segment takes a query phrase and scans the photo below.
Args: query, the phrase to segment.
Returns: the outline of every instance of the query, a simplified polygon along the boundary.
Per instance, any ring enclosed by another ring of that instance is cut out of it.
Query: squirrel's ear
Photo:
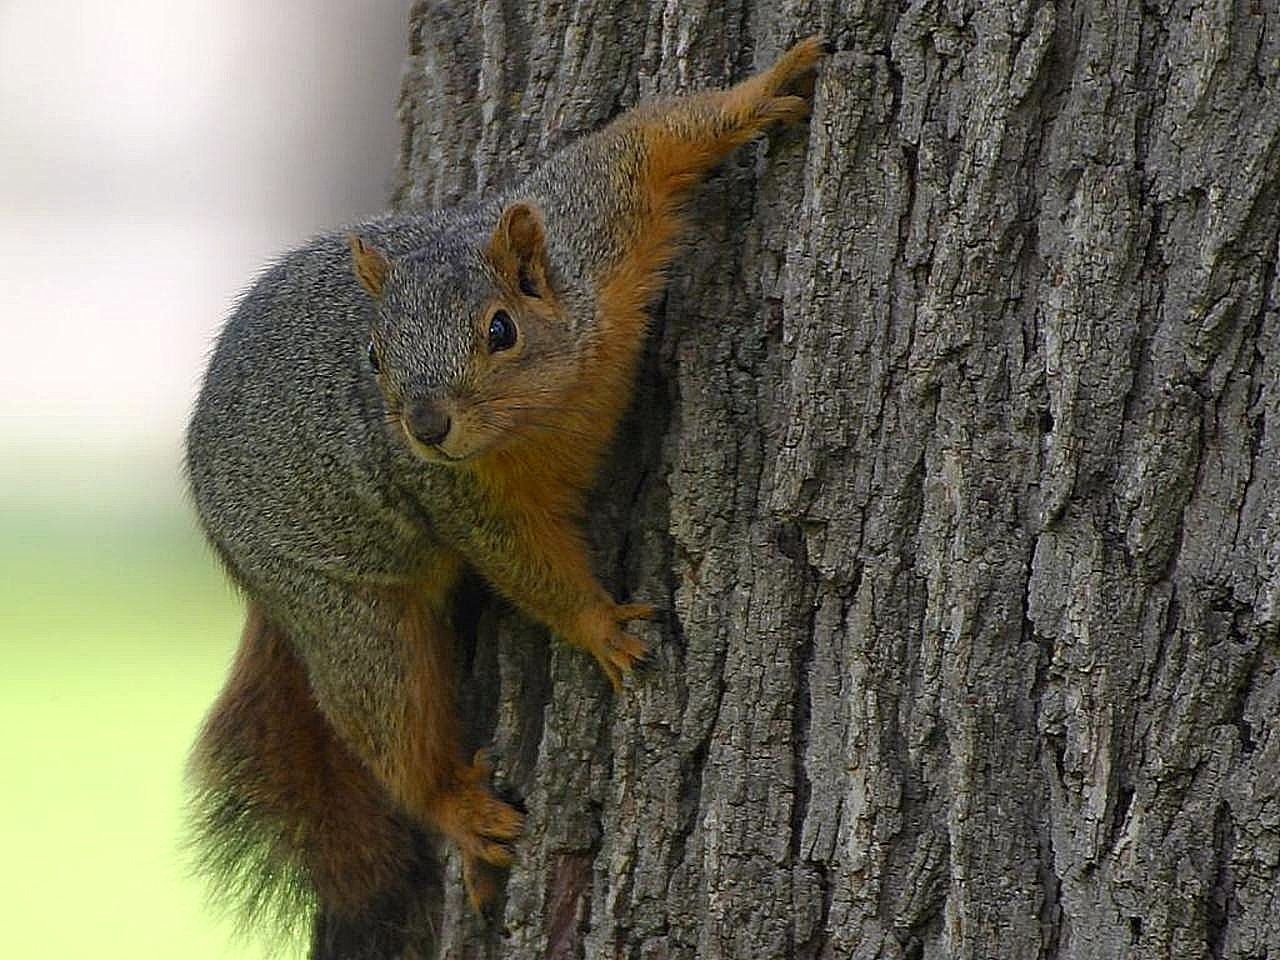
[[[542,216],[536,206],[524,201],[518,201],[510,204],[504,209],[488,247],[489,256],[500,273],[525,296],[543,298],[550,294],[546,254],[546,242]]]
[[[381,296],[390,267],[390,262],[381,250],[354,234],[349,234],[347,238],[352,255],[353,271],[363,287],[376,299]]]

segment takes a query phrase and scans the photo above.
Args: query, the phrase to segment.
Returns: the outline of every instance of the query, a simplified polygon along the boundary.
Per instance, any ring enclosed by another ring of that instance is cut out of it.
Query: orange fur
[[[643,107],[621,118],[614,128],[619,158],[638,152],[638,176],[632,178],[619,169],[617,188],[633,192],[631,207],[637,211],[623,255],[596,278],[596,322],[574,375],[572,403],[561,403],[553,430],[495,448],[469,466],[494,506],[505,513],[514,533],[509,548],[513,562],[526,567],[524,575],[509,573],[497,586],[520,606],[550,626],[557,634],[592,653],[614,685],[644,652],[644,644],[622,632],[620,624],[649,614],[647,606],[616,606],[592,575],[576,521],[600,460],[631,397],[635,366],[648,324],[647,306],[664,284],[664,273],[686,228],[679,209],[687,193],[716,163],[775,121],[799,119],[808,109],[804,98],[778,95],[782,88],[812,67],[822,54],[821,40],[812,38],[791,48],[772,68],[729,89]],[[514,263],[507,212],[494,239],[492,255],[508,264]],[[538,263],[543,251],[540,220],[531,219],[523,246]],[[523,223],[528,208],[518,203],[511,208]]]
[[[341,740],[316,707],[304,669],[280,631],[265,618],[258,607],[252,603],[230,678],[205,723],[196,771],[227,768],[232,787],[244,793],[244,799],[265,821],[286,826],[293,847],[306,851],[306,867],[322,902],[337,912],[355,916],[405,875],[412,847],[409,827],[394,811],[383,788]]]
[[[514,858],[510,845],[523,831],[523,815],[492,795],[487,785],[489,770],[485,764],[463,760],[454,691],[453,636],[429,592],[404,591],[401,630],[408,687],[401,733],[401,747],[391,758],[383,776],[397,799],[413,816],[439,829],[457,845],[463,857],[468,888],[477,904],[488,896],[478,893],[475,879],[481,863],[507,868]],[[441,589],[438,581],[430,590]]]
[[[808,102],[802,97],[777,95],[788,84],[813,67],[822,55],[822,40],[814,36],[792,47],[769,69],[725,91],[712,92],[639,109],[619,120],[619,135],[639,142],[641,158],[640,175],[634,183],[619,184],[620,189],[635,190],[638,212],[626,254],[597,278],[597,325],[575,394],[575,405],[562,414],[563,437],[546,442],[540,437],[535,450],[508,451],[490,464],[498,482],[518,478],[524,485],[532,475],[556,484],[567,484],[578,494],[590,485],[602,454],[631,398],[635,365],[648,323],[647,306],[663,287],[666,270],[687,227],[679,211],[688,192],[723,158],[773,123],[798,120],[807,114]],[[543,504],[542,496],[556,493],[545,489],[531,492],[530,499]]]
[[[462,754],[455,698],[452,660],[454,641],[443,611],[462,567],[457,555],[442,553],[429,578],[419,585],[394,591],[393,598],[403,613],[397,630],[402,644],[406,696],[398,716],[388,718],[391,749],[363,751],[367,765],[346,744],[363,742],[358,729],[335,729],[317,707],[305,669],[282,632],[252,603],[230,678],[207,720],[194,763],[198,780],[229,783],[261,819],[286,831],[280,856],[297,849],[322,905],[340,915],[357,917],[379,897],[406,881],[414,854],[411,821],[436,828],[456,843],[463,854],[469,889],[477,903],[493,894],[492,885],[480,876],[479,863],[505,867],[513,861],[510,843],[523,829],[523,816],[488,791],[486,764],[466,761]]]
[[[385,766],[379,772],[404,808],[426,820],[433,798],[448,787],[460,760],[460,740],[456,713],[452,656],[453,641],[451,633],[436,610],[408,591],[404,591],[400,598],[404,610],[399,628],[406,681],[406,699],[395,725],[398,748],[385,758]]]

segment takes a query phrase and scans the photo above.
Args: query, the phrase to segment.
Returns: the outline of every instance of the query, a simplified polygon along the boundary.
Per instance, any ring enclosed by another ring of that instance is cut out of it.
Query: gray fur
[[[411,577],[424,548],[439,541],[441,523],[463,533],[458,516],[474,516],[478,506],[450,468],[422,461],[385,424],[385,408],[366,351],[375,329],[386,349],[385,371],[395,388],[414,394],[460,378],[475,337],[471,304],[484,294],[481,252],[506,204],[524,198],[542,210],[553,281],[575,337],[588,333],[594,318],[593,280],[620,256],[638,212],[623,207],[634,200],[610,186],[637,165],[640,146],[627,134],[607,129],[570,146],[502,197],[454,210],[381,217],[313,240],[267,270],[240,303],[217,341],[187,436],[187,468],[195,504],[206,532],[234,575],[283,624],[296,624],[325,597],[310,594],[315,574],[342,583],[398,583]],[[353,275],[345,236],[350,231],[377,245],[394,260],[382,317]]]

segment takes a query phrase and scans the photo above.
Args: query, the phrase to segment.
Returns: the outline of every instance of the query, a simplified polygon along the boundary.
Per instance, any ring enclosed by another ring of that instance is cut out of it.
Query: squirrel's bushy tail
[[[215,902],[237,918],[243,929],[268,929],[285,942],[304,937],[316,920],[316,933],[339,926],[377,926],[385,937],[388,927],[403,929],[410,891],[434,865],[426,840],[394,807],[387,793],[339,739],[316,706],[305,671],[281,631],[251,604],[241,643],[228,682],[207,717],[194,748],[188,773],[193,790],[191,842],[198,871],[209,880]]]

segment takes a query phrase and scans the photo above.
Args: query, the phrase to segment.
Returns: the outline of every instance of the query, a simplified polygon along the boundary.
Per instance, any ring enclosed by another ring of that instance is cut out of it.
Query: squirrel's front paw
[[[775,94],[783,88],[814,69],[829,49],[829,43],[820,35],[814,35],[798,42],[782,54],[778,59],[762,76],[766,78],[766,88],[771,94]]]
[[[609,603],[585,611],[579,616],[570,640],[594,656],[616,691],[621,690],[622,678],[647,656],[648,648],[645,642],[623,631],[623,625],[633,620],[653,618],[655,610],[651,605],[642,603],[624,604]]]
[[[758,128],[774,122],[795,123],[808,115],[813,87],[812,73],[826,51],[827,45],[822,36],[813,36],[797,43],[779,57],[771,67],[745,81],[727,92],[729,113],[740,118],[739,122]]]

